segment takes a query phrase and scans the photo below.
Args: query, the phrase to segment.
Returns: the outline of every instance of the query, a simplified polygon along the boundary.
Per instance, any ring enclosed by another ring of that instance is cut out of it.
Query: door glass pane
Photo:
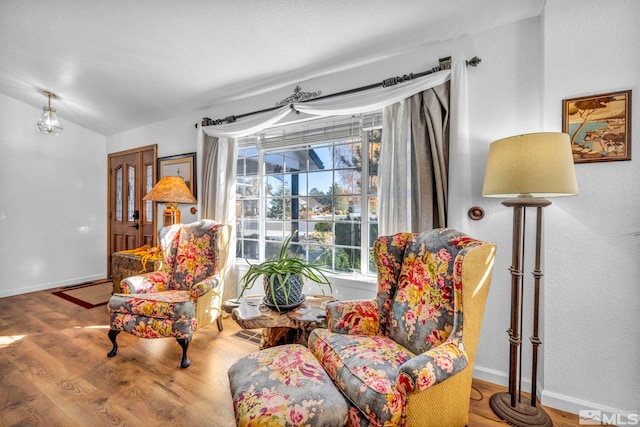
[[[133,166],[129,166],[128,169],[128,216],[127,220],[131,222],[134,221],[133,215],[135,207],[135,169]]]
[[[123,171],[121,167],[117,167],[116,172],[115,197],[116,221],[122,221],[123,213]]]
[[[153,165],[146,165],[146,178],[145,183],[146,181],[145,195],[151,191],[153,184]],[[153,220],[153,201],[145,201],[145,221],[151,223]]]

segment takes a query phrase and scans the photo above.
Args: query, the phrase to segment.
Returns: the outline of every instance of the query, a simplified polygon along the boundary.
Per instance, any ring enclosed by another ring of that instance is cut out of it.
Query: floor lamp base
[[[494,413],[511,425],[521,427],[536,426],[551,427],[553,424],[548,414],[539,406],[532,407],[529,399],[522,397],[521,402],[517,403],[515,407],[511,407],[511,395],[507,392],[501,392],[491,396],[490,401],[490,405]]]

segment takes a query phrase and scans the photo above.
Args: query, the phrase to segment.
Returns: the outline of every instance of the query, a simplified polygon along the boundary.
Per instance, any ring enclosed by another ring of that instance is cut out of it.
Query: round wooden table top
[[[335,301],[334,296],[312,295],[307,295],[305,301],[299,306],[289,311],[281,312],[271,309],[262,303],[263,295],[250,295],[243,297],[240,305],[232,310],[232,317],[243,329],[269,328],[284,327],[302,329],[313,329],[319,327],[326,327],[326,315],[325,308],[328,302]]]

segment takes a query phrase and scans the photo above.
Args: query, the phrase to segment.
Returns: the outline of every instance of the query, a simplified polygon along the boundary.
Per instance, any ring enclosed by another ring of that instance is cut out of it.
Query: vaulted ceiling
[[[108,135],[281,87],[379,59],[430,42],[450,39],[539,15],[545,0],[267,0],[191,0],[183,2],[163,0],[56,0],[3,0],[0,4],[0,93],[40,108],[47,103],[42,90],[54,92],[59,98],[51,102],[62,120],[73,122],[104,135]]]

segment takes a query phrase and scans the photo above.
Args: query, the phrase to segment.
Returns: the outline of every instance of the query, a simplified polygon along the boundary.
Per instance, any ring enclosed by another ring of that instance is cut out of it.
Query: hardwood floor
[[[86,309],[51,294],[49,290],[0,299],[0,425],[5,426],[217,426],[234,426],[233,407],[228,385],[227,370],[239,358],[257,349],[257,345],[232,335],[240,329],[230,317],[223,320],[224,331],[219,333],[214,324],[197,332],[188,350],[192,366],[180,370],[181,349],[174,339],[143,340],[124,333],[118,336],[119,352],[114,358],[107,358],[106,353],[112,348],[107,337],[108,319],[106,306]],[[493,414],[489,406],[489,396],[504,388],[474,379],[469,426],[487,426],[506,425]],[[556,426],[578,426],[578,416],[549,409]]]

